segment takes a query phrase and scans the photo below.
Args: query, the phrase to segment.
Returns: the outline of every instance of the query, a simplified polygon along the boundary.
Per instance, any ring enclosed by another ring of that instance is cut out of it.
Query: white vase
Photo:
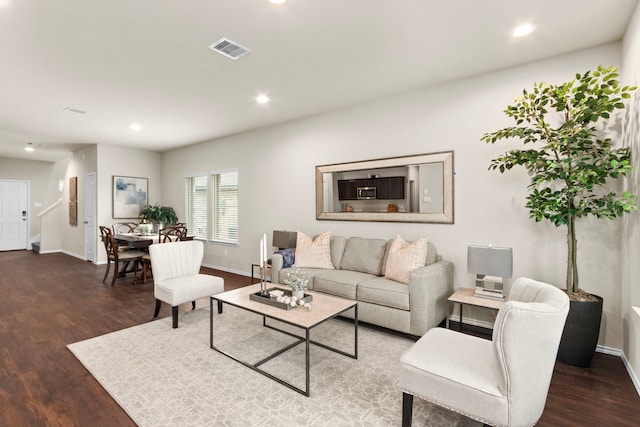
[[[294,296],[299,299],[305,298],[304,297],[304,291],[302,290],[297,291],[293,290],[292,292],[292,296]]]

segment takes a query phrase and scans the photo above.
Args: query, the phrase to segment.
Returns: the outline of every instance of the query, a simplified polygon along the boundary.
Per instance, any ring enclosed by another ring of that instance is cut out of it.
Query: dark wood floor
[[[0,426],[134,426],[133,422],[66,348],[67,344],[153,320],[154,302],[152,284],[132,286],[130,278],[119,279],[114,287],[102,283],[105,266],[98,266],[61,254],[35,254],[29,251],[0,252]],[[556,365],[545,412],[538,426],[636,426],[640,424],[640,401],[620,358],[598,354],[589,369],[569,367],[560,363]],[[204,268],[204,272],[223,276],[226,290],[247,285],[250,278]],[[170,317],[170,308],[163,306],[159,317]],[[209,301],[199,300],[197,306],[205,306]],[[190,310],[190,303],[180,309]]]

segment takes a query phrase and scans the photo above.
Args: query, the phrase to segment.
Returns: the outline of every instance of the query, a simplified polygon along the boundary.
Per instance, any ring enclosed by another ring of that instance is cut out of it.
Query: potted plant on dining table
[[[156,225],[156,231],[158,231],[165,226],[170,226],[175,225],[178,221],[178,217],[175,211],[172,207],[161,206],[158,204],[152,205],[146,204],[140,212],[139,217],[146,221],[150,221]]]

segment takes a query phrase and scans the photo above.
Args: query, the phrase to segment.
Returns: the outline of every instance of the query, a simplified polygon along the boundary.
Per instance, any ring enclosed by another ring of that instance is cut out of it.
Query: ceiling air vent
[[[246,55],[252,51],[224,37],[215,42],[208,46],[210,49],[223,55],[234,60]]]

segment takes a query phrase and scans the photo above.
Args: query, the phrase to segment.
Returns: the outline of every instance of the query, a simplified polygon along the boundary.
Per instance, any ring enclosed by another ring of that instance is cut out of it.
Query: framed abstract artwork
[[[131,219],[138,218],[140,212],[143,207],[148,204],[148,179],[139,177],[117,176],[113,175],[113,191],[112,195],[113,219]]]

